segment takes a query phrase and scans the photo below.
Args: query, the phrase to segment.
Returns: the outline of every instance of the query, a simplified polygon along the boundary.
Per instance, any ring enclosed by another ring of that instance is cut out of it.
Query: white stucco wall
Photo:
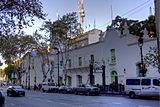
[[[88,44],[90,44],[95,43],[99,41],[99,34],[101,34],[101,30],[95,29],[93,29],[91,33],[88,34]]]
[[[96,62],[100,62],[102,65],[102,60],[103,60],[106,67],[105,69],[106,73],[105,74],[106,79],[106,83],[108,86],[111,82],[111,72],[115,70],[118,74],[118,83],[120,83],[124,84],[124,81],[126,77],[137,77],[137,71],[136,64],[141,61],[140,54],[140,50],[137,43],[138,39],[136,36],[130,35],[122,35],[117,31],[113,29],[110,29],[112,30],[106,32],[103,37],[105,37],[103,41],[91,44],[88,45],[77,49],[71,50],[67,52],[69,55],[69,59],[71,59],[71,67],[69,68],[67,63],[67,76],[73,77],[72,78],[72,86],[77,86],[77,75],[81,75],[82,77],[82,83],[86,83],[89,79],[89,69],[84,69],[88,67],[89,67],[90,62],[89,64],[90,56],[94,54],[94,61]],[[35,59],[35,68],[37,79],[37,83],[41,83],[43,78],[40,59],[41,58],[37,57]],[[143,50],[143,55],[145,55],[148,50],[150,46],[156,46],[156,40],[151,40],[147,42],[144,39]],[[54,67],[55,65],[54,72],[54,80],[56,83],[58,79],[57,62],[57,55],[51,55],[49,60],[54,60]],[[109,59],[111,54],[110,50],[115,48],[116,64],[110,64]],[[147,76],[155,76],[160,75],[157,71],[158,70],[151,67],[148,68]],[[94,73],[95,77],[95,84],[102,84],[102,73],[98,73]],[[78,57],[82,57],[82,66],[79,66],[78,61]],[[63,70],[62,68],[64,67],[60,67],[60,76],[63,77],[63,81],[64,79]],[[32,73],[32,77],[33,79],[35,73],[33,70]],[[61,55],[60,53],[60,61],[62,60]],[[50,78],[49,72],[47,78]],[[24,66],[27,66],[27,62],[26,60],[26,65]],[[23,78],[24,78],[25,81],[25,75]],[[63,62],[65,62],[65,58]],[[97,71],[101,72],[101,70]],[[34,79],[30,80],[33,81],[33,80]]]

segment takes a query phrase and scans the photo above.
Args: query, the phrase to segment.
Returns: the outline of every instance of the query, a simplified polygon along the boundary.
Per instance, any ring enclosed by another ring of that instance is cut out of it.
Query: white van
[[[58,92],[58,87],[59,89],[58,85],[52,82],[44,82],[43,81],[41,90],[44,92]]]
[[[156,77],[138,77],[134,78],[128,78],[126,79],[125,90],[126,94],[130,96],[130,98],[133,98],[137,96],[148,96],[159,97],[160,95],[160,78]]]

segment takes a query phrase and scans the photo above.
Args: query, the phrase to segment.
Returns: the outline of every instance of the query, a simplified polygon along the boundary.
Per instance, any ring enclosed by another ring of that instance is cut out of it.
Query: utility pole
[[[102,70],[102,80],[103,90],[105,93],[106,88],[106,84],[105,71],[105,65],[104,64],[101,66]]]
[[[94,55],[91,55],[91,61],[89,69],[90,67],[90,75],[89,73],[90,79],[90,84],[93,85],[93,77],[94,79],[93,71],[94,59]]]
[[[155,16],[156,30],[157,44],[158,55],[160,55],[160,46],[158,45],[160,45],[159,41],[160,41],[159,37],[160,33],[160,0],[154,0],[155,8]],[[160,74],[160,59],[158,59],[158,71]],[[160,58],[159,56],[158,58]]]
[[[28,58],[29,56],[29,60],[28,73],[28,88],[30,91],[30,71],[31,67],[30,64],[31,56],[30,55],[31,53],[29,51],[28,56],[29,54]]]

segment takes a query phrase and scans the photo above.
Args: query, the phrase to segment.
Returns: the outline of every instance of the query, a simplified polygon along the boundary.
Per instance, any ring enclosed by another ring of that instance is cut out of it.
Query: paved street
[[[67,94],[49,93],[44,93],[37,91],[26,91],[26,96],[24,97],[7,97],[6,95],[6,100],[5,107],[159,107],[160,104],[158,100],[140,99],[131,99],[125,96],[115,96],[111,95],[107,96],[87,96],[81,95]]]

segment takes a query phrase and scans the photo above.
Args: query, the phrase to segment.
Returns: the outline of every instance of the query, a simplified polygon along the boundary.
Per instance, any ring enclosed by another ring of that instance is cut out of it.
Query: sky
[[[85,17],[84,22],[84,30],[86,31],[90,30],[94,28],[94,21],[96,26],[95,28],[100,29],[105,32],[107,25],[111,24],[111,23],[112,18],[110,17],[113,16],[113,20],[117,15],[130,19],[141,20],[147,19],[150,14],[150,8],[149,10],[150,6],[153,14],[154,14],[154,0],[84,0]],[[79,17],[78,0],[39,0],[42,2],[43,10],[47,14],[46,20],[49,20],[53,21],[57,20],[57,14],[59,14],[61,16],[65,15],[65,14],[73,12],[77,12]],[[44,21],[35,18],[35,21],[33,26],[28,28],[24,30],[26,34],[28,34],[32,35],[35,30],[38,30],[42,25]],[[111,6],[112,8],[112,12],[113,14],[111,15]],[[80,23],[79,19],[78,20]]]
[[[149,9],[151,6],[152,14],[154,14],[154,0],[84,0],[85,17],[84,22],[84,26],[85,32],[94,28],[94,20],[95,22],[96,28],[105,31],[107,26],[107,25],[111,24],[111,20],[112,20],[111,16],[112,16],[113,16],[113,19],[118,15],[129,19],[142,20],[147,19],[147,18],[150,13],[150,9]],[[40,0],[42,3],[43,9],[46,14],[48,14],[46,18],[46,20],[49,20],[53,21],[57,20],[57,14],[59,14],[61,16],[65,15],[65,14],[73,12],[77,12],[79,17],[78,0]],[[33,34],[33,32],[37,29],[39,29],[43,23],[43,21],[38,19],[36,19],[34,26],[33,26],[24,30],[28,34]],[[111,15],[111,11],[111,9],[113,14]],[[78,21],[80,21],[79,18]],[[112,6],[112,10],[111,8]]]

